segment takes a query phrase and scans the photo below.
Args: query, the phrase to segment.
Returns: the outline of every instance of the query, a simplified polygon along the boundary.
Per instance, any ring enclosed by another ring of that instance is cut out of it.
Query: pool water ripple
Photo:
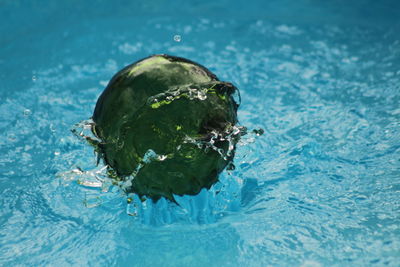
[[[0,95],[0,266],[150,266],[260,266],[397,266],[400,259],[400,217],[400,42],[398,38],[398,24],[373,26],[355,23],[356,19],[340,23],[333,17],[327,18],[330,22],[317,25],[299,18],[286,21],[253,18],[245,19],[203,18],[152,18],[139,25],[139,19],[124,16],[118,19],[110,15],[107,19],[91,18],[90,23],[79,16],[76,24],[70,20],[54,24],[51,29],[17,37],[18,43],[3,39],[8,45],[0,53],[3,83]],[[242,102],[238,113],[240,124],[252,129],[262,128],[265,132],[261,137],[249,134],[239,144],[234,162],[236,169],[222,174],[220,183],[198,195],[178,198],[179,206],[164,200],[154,203],[133,198],[133,203],[127,204],[127,197],[115,186],[108,187],[106,191],[78,184],[79,175],[68,175],[73,170],[91,171],[96,168],[96,159],[92,148],[70,133],[74,124],[90,117],[98,97],[113,74],[122,67],[138,59],[155,53],[168,53],[189,58],[209,67],[222,80],[232,81],[240,90]],[[27,39],[32,45],[24,49]],[[179,43],[173,38],[180,35]]]

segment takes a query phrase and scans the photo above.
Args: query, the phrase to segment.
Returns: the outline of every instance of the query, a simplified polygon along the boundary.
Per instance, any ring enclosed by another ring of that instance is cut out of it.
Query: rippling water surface
[[[400,23],[394,12],[400,8],[394,1],[374,2],[365,0],[350,4],[337,0],[328,5],[318,1],[273,1],[252,6],[238,1],[231,3],[227,1],[167,4],[163,2],[108,4],[104,1],[87,2],[72,1],[68,4],[15,1],[3,1],[0,5],[1,24],[0,29],[0,239],[0,265],[9,266],[374,266],[399,266],[400,255]],[[134,199],[128,206],[126,196],[115,187],[105,185],[100,189],[93,178],[97,170],[93,149],[70,132],[74,124],[91,116],[97,99],[113,74],[126,65],[156,52],[189,58],[209,68],[222,80],[233,82],[241,91],[242,103],[239,113],[240,124],[252,129],[263,128],[266,132],[261,136],[248,135],[238,147],[234,171],[224,172],[220,180],[210,191],[203,191],[197,196],[179,198],[180,207],[163,200],[155,204]]]

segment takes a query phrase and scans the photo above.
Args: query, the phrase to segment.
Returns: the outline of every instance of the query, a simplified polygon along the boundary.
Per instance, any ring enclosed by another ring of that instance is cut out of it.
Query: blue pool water
[[[398,1],[322,1],[317,0],[283,1],[106,1],[4,1],[0,2],[0,264],[4,266],[358,266],[400,266],[400,5]],[[233,82],[241,90],[242,104],[238,113],[240,124],[252,129],[264,128],[263,136],[248,135],[239,144],[235,160],[236,170],[222,173],[219,182],[209,191],[202,191],[198,196],[178,198],[179,206],[161,200],[157,204],[135,200],[128,205],[126,196],[105,181],[102,188],[89,186],[100,182],[94,176],[102,178],[101,165],[96,169],[94,151],[70,132],[76,123],[88,119],[92,114],[97,98],[113,74],[126,65],[146,56],[158,53],[165,53],[189,58],[209,68],[222,80]]]

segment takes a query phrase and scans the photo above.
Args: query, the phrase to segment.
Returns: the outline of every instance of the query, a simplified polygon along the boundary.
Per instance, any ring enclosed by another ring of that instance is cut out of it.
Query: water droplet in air
[[[28,116],[32,114],[32,111],[30,109],[26,109],[23,111],[23,115],[26,116]]]
[[[175,35],[174,37],[174,41],[179,42],[181,41],[181,36],[179,35]]]
[[[37,78],[34,74],[32,77],[32,81],[36,81],[37,79]]]
[[[264,130],[261,128],[257,128],[259,129],[254,129],[253,132],[254,133],[258,136],[260,136],[264,134]]]

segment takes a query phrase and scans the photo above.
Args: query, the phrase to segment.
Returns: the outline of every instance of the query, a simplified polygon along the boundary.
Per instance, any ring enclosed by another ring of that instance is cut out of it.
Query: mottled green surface
[[[115,179],[124,179],[128,176],[134,177],[131,187],[126,190],[156,200],[163,196],[173,201],[173,195],[196,194],[203,188],[208,188],[217,181],[218,175],[226,166],[233,156],[236,137],[232,139],[232,132],[237,121],[237,103],[231,98],[236,89],[232,84],[219,81],[216,76],[203,67],[186,59],[164,55],[155,55],[128,66],[116,74],[98,100],[93,116],[94,126],[92,130],[101,140],[98,149],[107,164],[116,175]]]

